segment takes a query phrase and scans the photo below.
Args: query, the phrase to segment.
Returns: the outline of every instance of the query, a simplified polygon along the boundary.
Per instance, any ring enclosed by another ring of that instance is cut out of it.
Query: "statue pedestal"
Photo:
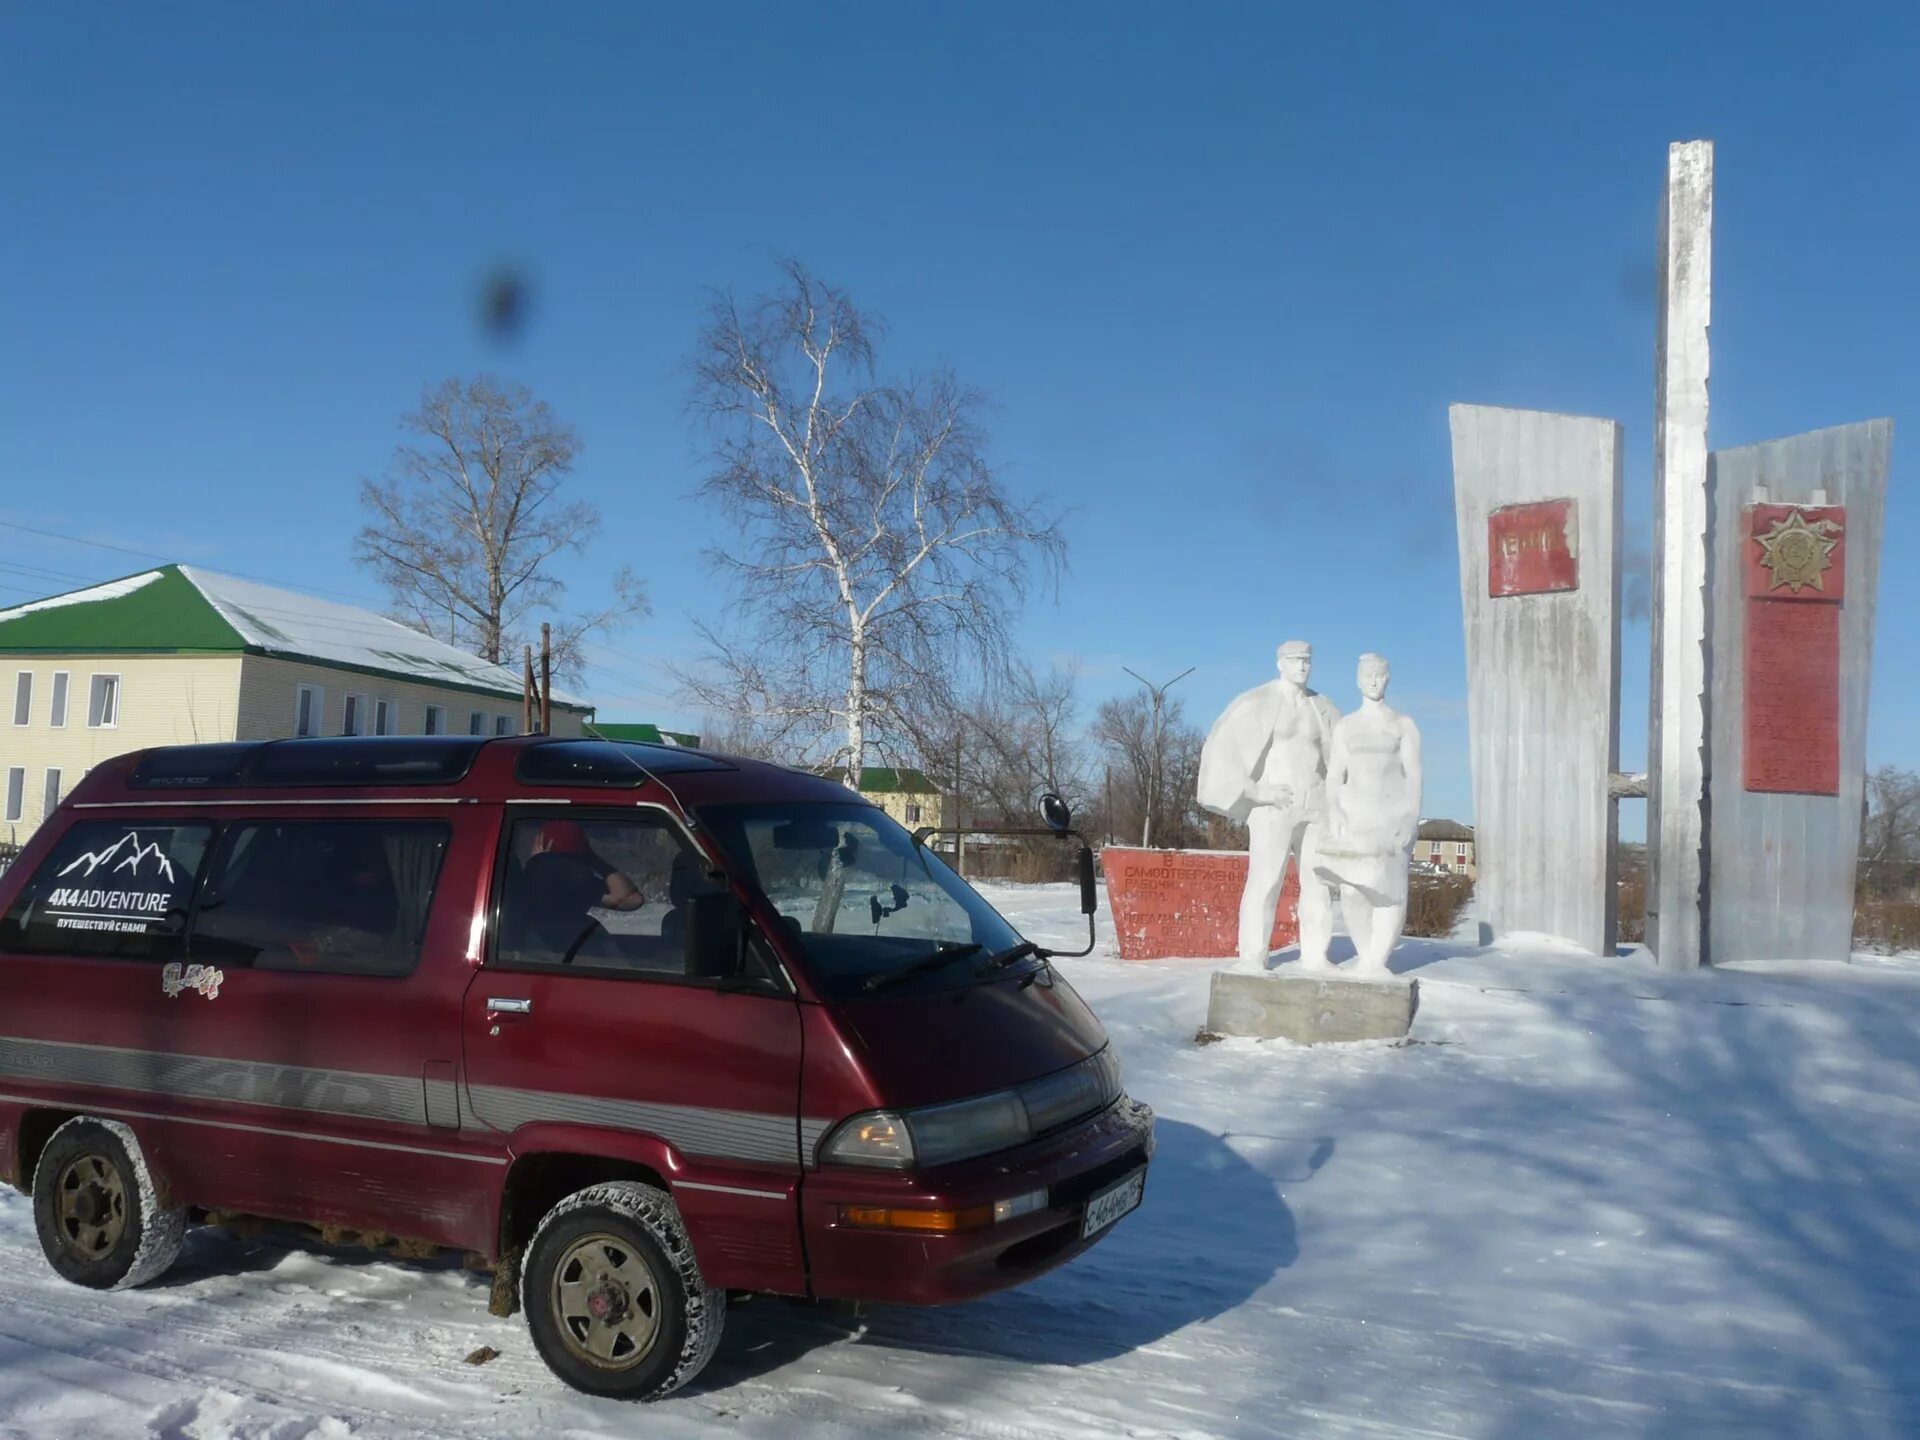
[[[1343,979],[1314,974],[1217,970],[1212,977],[1206,1030],[1214,1034],[1284,1039],[1303,1044],[1401,1038],[1407,1035],[1418,1004],[1418,981]]]

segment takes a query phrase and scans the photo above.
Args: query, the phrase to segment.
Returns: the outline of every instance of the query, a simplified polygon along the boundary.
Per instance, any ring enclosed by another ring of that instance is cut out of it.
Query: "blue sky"
[[[526,382],[580,429],[588,448],[573,482],[605,510],[606,533],[577,571],[583,603],[623,559],[650,580],[656,611],[597,655],[602,716],[687,722],[661,666],[692,657],[690,616],[723,602],[697,557],[714,532],[689,495],[701,468],[680,369],[709,288],[766,286],[773,255],[796,255],[888,318],[896,363],[948,362],[995,398],[994,452],[1009,483],[1067,509],[1071,574],[1021,627],[1030,652],[1082,661],[1087,701],[1197,665],[1178,691],[1200,722],[1269,670],[1276,640],[1312,639],[1323,689],[1350,705],[1352,656],[1379,649],[1395,662],[1395,698],[1427,732],[1430,813],[1468,814],[1463,667],[1445,406],[1455,399],[1604,415],[1626,423],[1629,539],[1649,533],[1655,215],[1668,140],[1718,141],[1712,441],[1719,448],[1888,413],[1904,421],[1920,383],[1920,283],[1913,260],[1920,125],[1915,6],[1004,6],[0,5],[0,16],[0,519],[338,592],[378,594],[350,560],[358,477],[380,472],[423,381],[485,369]],[[1897,434],[1869,752],[1873,763],[1920,764],[1915,570],[1897,560],[1920,516]],[[137,557],[0,530],[1,600],[138,569]],[[502,347],[475,323],[481,278],[502,263],[523,268],[536,297],[526,334]],[[1644,757],[1646,630],[1627,630],[1624,761]]]

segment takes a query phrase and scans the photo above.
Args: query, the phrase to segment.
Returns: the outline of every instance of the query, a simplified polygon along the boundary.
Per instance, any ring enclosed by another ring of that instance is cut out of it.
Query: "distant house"
[[[1412,855],[1413,863],[1434,866],[1477,879],[1477,863],[1473,828],[1444,818],[1422,821],[1419,825]]]
[[[700,748],[701,736],[697,734],[665,730],[654,724],[642,722],[594,722],[591,726],[591,735],[614,741],[630,741],[693,748]]]
[[[523,725],[520,670],[494,664],[367,610],[185,565],[167,565],[100,585],[0,610],[0,843],[24,840],[93,764],[120,753],[165,744],[328,735],[519,733]],[[592,707],[556,691],[552,702],[555,734],[580,734]]]
[[[946,794],[928,775],[918,769],[868,766],[862,769],[860,792],[909,830],[925,826],[940,827],[949,823]],[[846,773],[845,767],[832,767],[819,772],[844,784]]]

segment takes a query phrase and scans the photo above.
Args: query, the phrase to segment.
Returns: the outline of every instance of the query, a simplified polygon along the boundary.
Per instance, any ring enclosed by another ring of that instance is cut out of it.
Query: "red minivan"
[[[525,1309],[535,1345],[556,1374],[587,1392],[640,1398],[665,1394],[698,1373],[719,1342],[729,1292],[923,1304],[962,1300],[1026,1281],[1082,1252],[1141,1200],[1153,1139],[1151,1111],[1127,1098],[1102,1026],[1063,976],[918,838],[836,783],[774,766],[670,747],[557,738],[382,737],[177,746],[123,756],[94,768],[0,879],[0,1164],[30,1194],[48,1261],[75,1283],[104,1289],[151,1281],[174,1260],[187,1222],[262,1217],[417,1256],[449,1249],[494,1272],[494,1310]]]

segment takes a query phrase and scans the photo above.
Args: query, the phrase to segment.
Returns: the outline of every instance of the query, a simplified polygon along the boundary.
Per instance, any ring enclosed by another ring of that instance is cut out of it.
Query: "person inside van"
[[[570,867],[584,874],[589,870],[601,885],[602,892],[591,908],[627,911],[638,909],[645,903],[645,896],[626,874],[601,858],[592,848],[581,825],[571,820],[548,820],[541,825],[533,840],[531,858],[546,855],[570,857]],[[562,870],[562,864],[547,862],[541,869],[557,872]]]

